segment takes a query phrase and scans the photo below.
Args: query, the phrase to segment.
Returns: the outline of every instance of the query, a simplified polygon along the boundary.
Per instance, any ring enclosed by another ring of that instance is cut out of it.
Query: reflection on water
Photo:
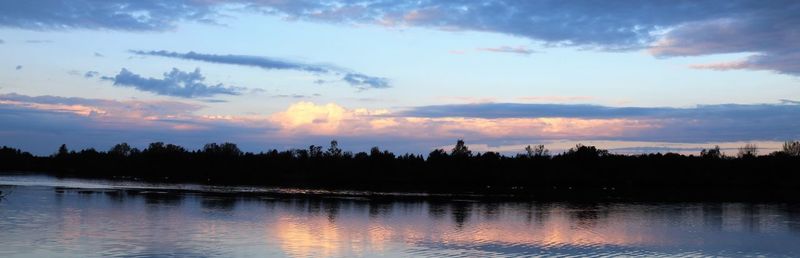
[[[22,184],[0,178],[0,190],[9,195],[0,202],[0,257],[106,256],[159,256],[200,257],[208,256],[351,257],[355,256],[428,257],[455,256],[538,256],[542,255],[587,256],[625,255],[660,256],[799,256],[800,250],[800,206],[789,204],[711,203],[565,203],[449,201],[373,198],[365,197],[254,195],[167,191],[154,188],[71,188]]]

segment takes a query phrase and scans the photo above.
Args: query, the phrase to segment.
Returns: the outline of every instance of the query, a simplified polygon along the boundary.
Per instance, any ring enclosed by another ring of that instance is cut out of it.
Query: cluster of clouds
[[[269,70],[287,70],[312,73],[313,74],[329,74],[341,77],[340,81],[344,82],[360,90],[390,88],[389,80],[385,78],[366,75],[332,65],[310,64],[268,57],[241,55],[224,55],[206,54],[194,52],[180,53],[161,50],[157,51],[149,51],[131,50],[130,52],[137,55],[173,58],[220,64],[235,65],[253,67]],[[133,72],[126,68],[122,68],[115,76],[102,76],[96,71],[87,71],[84,75],[85,79],[98,77],[102,80],[113,82],[113,85],[121,87],[130,87],[135,89],[160,95],[187,98],[203,98],[221,95],[239,95],[246,91],[246,87],[228,86],[220,83],[216,84],[207,84],[204,77],[198,68],[191,72],[184,71],[174,68],[170,71],[163,74],[163,78],[149,78]],[[296,95],[276,95],[276,97],[292,97],[299,98],[308,96],[294,94]],[[326,83],[331,81],[322,81]]]
[[[731,1],[720,0],[698,1],[685,0],[673,1],[548,1],[476,0],[408,1],[310,0],[276,1],[241,0],[231,1],[207,1],[185,0],[172,1],[140,0],[71,0],[35,1],[4,1],[0,3],[0,26],[42,30],[83,29],[105,29],[135,31],[160,31],[173,29],[182,21],[221,23],[222,12],[238,10],[282,17],[291,20],[303,20],[334,23],[374,24],[384,26],[414,26],[438,29],[492,32],[527,38],[554,46],[569,46],[601,50],[621,51],[647,49],[656,57],[697,56],[724,53],[751,53],[751,57],[726,63],[704,64],[693,66],[699,69],[729,70],[734,69],[767,70],[790,75],[800,75],[800,55],[795,44],[800,38],[800,3],[792,0],[759,1],[755,0]],[[514,49],[496,49],[504,52]]]
[[[0,131],[4,144],[20,148],[40,154],[49,154],[53,149],[54,144],[66,143],[74,147],[98,147],[109,146],[121,142],[129,142],[141,145],[156,141],[172,142],[189,146],[199,146],[201,141],[228,141],[253,144],[257,140],[262,140],[261,135],[266,134],[275,129],[267,121],[266,117],[252,116],[241,116],[237,117],[198,115],[198,111],[204,109],[204,105],[178,101],[150,100],[114,100],[50,96],[30,96],[12,93],[0,94],[0,121],[3,125]]]
[[[561,139],[684,142],[800,139],[800,105],[791,99],[779,104],[730,105],[709,105],[686,108],[609,107],[593,105],[488,103],[413,107],[401,110],[379,110],[351,109],[334,104],[295,103],[282,112],[267,116],[209,116],[197,115],[205,106],[174,101],[125,101],[0,94],[0,135],[10,144],[48,146],[66,139],[89,145],[111,144],[128,139],[163,140],[189,145],[220,139],[238,142],[269,142],[303,146],[304,141],[343,137],[376,145],[387,139],[417,146],[460,138],[474,139],[491,145],[509,141],[556,140]],[[645,51],[658,58],[666,58],[733,53],[748,54],[744,59],[720,63],[695,64],[691,68],[718,70],[764,70],[800,77],[800,2],[791,0],[693,1],[546,1],[481,0],[401,1],[378,0],[210,1],[186,0],[31,0],[27,1],[0,1],[0,27],[40,30],[75,30],[166,31],[174,29],[182,22],[222,23],[225,12],[251,12],[297,20],[343,24],[371,24],[381,26],[411,26],[435,29],[499,33],[524,38],[550,46],[563,46],[600,51]],[[261,56],[132,50],[137,55],[278,70],[286,70],[331,76],[360,90],[391,87],[389,80],[330,65],[313,64]],[[114,76],[102,76],[96,72],[87,72],[83,77],[107,80],[118,86],[183,98],[197,98],[241,94],[245,88],[206,82],[200,71],[170,70],[160,78],[147,77],[124,68]],[[524,47],[501,46],[476,50],[528,55],[534,52]],[[303,98],[299,95],[280,95],[289,98]]]
[[[130,87],[143,91],[150,92],[161,95],[188,98],[205,97],[209,97],[222,94],[225,95],[239,95],[245,88],[230,86],[226,86],[222,84],[211,85],[204,83],[205,79],[198,68],[191,72],[187,72],[174,68],[169,72],[163,74],[164,79],[152,78],[147,78],[123,68],[118,74],[113,77],[102,76],[102,80],[112,81],[115,86]],[[92,72],[87,72],[86,77],[93,77]]]
[[[27,137],[9,137],[10,144],[35,150],[38,145],[47,146],[48,151],[61,141],[77,140],[90,146],[109,146],[117,142],[138,139],[144,141],[166,140],[189,146],[200,146],[204,143],[219,139],[250,144],[248,149],[256,151],[279,147],[290,148],[322,143],[333,138],[354,143],[355,149],[367,149],[374,145],[398,147],[396,150],[423,153],[438,144],[448,144],[454,139],[461,138],[488,146],[567,140],[584,141],[672,142],[677,143],[734,142],[757,140],[766,141],[780,141],[800,138],[800,133],[793,129],[800,127],[800,105],[795,103],[739,105],[709,105],[690,108],[666,108],[612,107],[570,104],[519,104],[487,103],[459,105],[422,106],[396,110],[376,110],[347,108],[333,103],[323,104],[301,101],[288,106],[284,111],[268,115],[227,116],[223,115],[198,115],[206,106],[176,101],[124,101],[46,96],[29,96],[11,93],[0,95],[0,123],[5,125],[0,131],[0,135],[23,135]],[[647,143],[629,148],[648,148]]]
[[[308,72],[316,74],[331,74],[341,76],[341,80],[352,86],[362,90],[367,89],[373,89],[386,88],[390,87],[388,79],[379,77],[369,76],[331,65],[311,64],[268,57],[244,55],[224,55],[206,54],[194,52],[180,53],[161,50],[159,51],[149,51],[133,50],[130,52],[138,55],[155,56],[207,62],[211,63],[235,65],[253,67],[271,70],[288,70],[304,72]]]

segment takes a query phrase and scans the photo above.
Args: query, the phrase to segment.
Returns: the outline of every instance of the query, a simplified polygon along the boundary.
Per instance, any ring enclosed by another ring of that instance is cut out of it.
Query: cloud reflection
[[[732,203],[693,204],[599,203],[576,204],[529,202],[497,202],[473,200],[395,199],[334,195],[256,194],[250,189],[245,192],[183,192],[152,186],[146,188],[112,189],[99,187],[96,181],[93,188],[18,186],[10,197],[2,203],[0,229],[10,234],[0,234],[0,253],[7,254],[10,249],[23,254],[37,243],[48,242],[47,250],[39,249],[41,253],[54,252],[69,256],[105,255],[178,256],[229,256],[349,257],[374,255],[437,257],[450,255],[479,256],[541,256],[590,254],[598,256],[730,256],[736,254],[754,254],[780,256],[800,252],[794,244],[800,231],[795,222],[800,221],[800,210],[796,205]],[[0,177],[2,184],[11,184],[15,182]]]

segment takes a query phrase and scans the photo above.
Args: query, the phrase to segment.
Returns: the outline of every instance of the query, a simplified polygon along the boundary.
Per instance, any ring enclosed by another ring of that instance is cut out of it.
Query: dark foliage
[[[274,150],[258,153],[243,152],[233,143],[209,143],[199,150],[191,151],[179,146],[160,142],[153,143],[141,151],[122,142],[106,152],[89,149],[70,151],[63,145],[51,156],[39,157],[8,147],[0,148],[0,170],[46,172],[62,176],[104,178],[124,178],[164,182],[180,182],[349,189],[381,191],[412,191],[436,193],[452,193],[497,194],[545,199],[616,198],[692,200],[714,200],[723,199],[800,200],[800,155],[794,152],[795,142],[787,142],[785,150],[761,156],[755,155],[755,146],[745,146],[738,157],[725,157],[717,147],[702,151],[700,156],[673,154],[616,155],[595,147],[579,145],[563,153],[551,156],[544,146],[527,147],[524,154],[508,157],[494,152],[474,153],[460,139],[450,153],[441,149],[432,150],[427,157],[411,154],[398,155],[374,146],[369,152],[353,153],[341,150],[334,140],[327,149],[312,144],[308,149]]]

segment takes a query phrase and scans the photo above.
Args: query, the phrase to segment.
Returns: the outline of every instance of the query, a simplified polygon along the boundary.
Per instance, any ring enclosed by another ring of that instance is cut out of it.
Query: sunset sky
[[[729,152],[746,143],[756,143],[765,153],[777,149],[785,140],[800,139],[800,1],[513,1],[447,0],[443,1],[183,0],[32,0],[24,1],[0,1],[0,144],[42,154],[52,154],[63,142],[73,149],[93,147],[103,151],[122,141],[141,148],[157,140],[197,149],[207,142],[235,142],[245,151],[300,148],[337,139],[345,150],[364,151],[375,145],[396,152],[426,153],[434,148],[447,147],[462,137],[474,150],[516,153],[528,144],[544,144],[556,152],[580,142],[623,153],[676,151],[690,153],[718,144]]]

